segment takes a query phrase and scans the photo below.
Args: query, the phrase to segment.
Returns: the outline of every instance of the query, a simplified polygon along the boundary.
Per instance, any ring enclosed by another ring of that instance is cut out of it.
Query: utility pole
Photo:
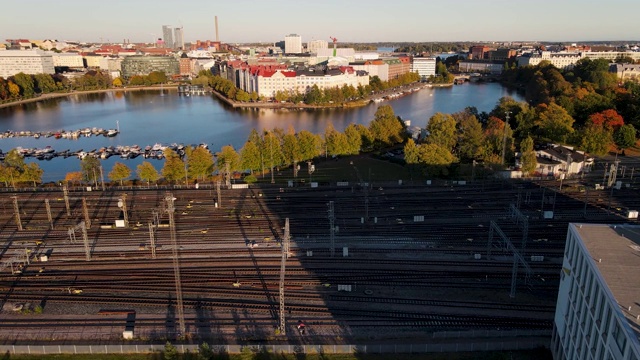
[[[218,202],[217,203],[218,207],[221,208],[221,181],[219,180],[217,180],[216,184],[217,198]]]
[[[126,202],[127,194],[125,193],[121,195],[121,196],[118,203],[119,206],[122,210],[123,214],[123,218],[125,227],[129,227],[128,214]]]
[[[149,223],[149,232],[150,238],[151,254],[153,259],[157,258],[156,257],[156,253],[155,236],[156,236],[154,227],[153,223]]]
[[[285,303],[284,286],[286,265],[286,261],[289,256],[289,244],[290,240],[289,223],[289,218],[286,218],[285,223],[285,232],[282,246],[281,263],[280,273],[279,290],[279,325],[280,335],[286,335]]]
[[[69,198],[68,193],[68,189],[66,183],[63,187],[63,192],[64,198],[67,214],[67,216],[71,216],[70,209]]]
[[[54,228],[51,212],[50,203],[49,204],[49,199],[45,199],[45,203],[48,219],[48,220],[50,224],[50,229],[53,230]]]
[[[13,196],[13,201],[14,209],[15,219],[17,226],[18,230],[21,231],[23,230],[23,227],[21,222],[20,211],[18,203],[18,199],[17,196]]]
[[[86,199],[84,196],[82,199],[83,210],[83,214],[85,219],[85,226],[88,228],[92,227],[91,226],[91,221],[90,221],[88,209]]]
[[[502,165],[505,165],[506,148],[506,144],[507,130],[509,119],[509,115],[512,112],[508,111],[506,112],[505,113],[505,121],[503,135],[503,141],[502,160]]]
[[[101,180],[102,190],[104,193],[105,189],[104,176],[103,170],[103,168],[101,165],[100,167],[100,172]]]
[[[330,256],[334,258],[335,252],[335,228],[334,223],[335,219],[334,212],[334,203],[335,202],[331,201],[328,204],[329,209],[328,212],[328,216],[330,224]]]
[[[170,235],[172,243],[172,250],[176,292],[176,297],[177,303],[176,307],[178,317],[179,335],[182,336],[186,335],[186,328],[184,316],[183,300],[181,284],[181,280],[178,248],[174,217],[175,206],[174,208],[174,198],[171,193],[167,193],[165,200],[167,204],[167,212],[169,217]]]

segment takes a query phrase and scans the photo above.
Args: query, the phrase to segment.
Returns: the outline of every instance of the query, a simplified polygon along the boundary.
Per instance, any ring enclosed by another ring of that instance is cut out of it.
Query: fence
[[[248,348],[255,352],[298,354],[344,354],[355,353],[378,354],[407,353],[442,353],[484,351],[526,350],[543,347],[548,348],[551,340],[550,335],[523,339],[507,338],[493,341],[489,340],[482,341],[478,339],[461,342],[448,342],[428,344],[378,344],[356,345],[214,345],[210,347],[214,352],[223,353],[240,353],[244,348]],[[152,344],[150,345],[0,345],[0,352],[18,355],[28,354],[33,355],[60,354],[121,354],[162,352],[165,344]],[[175,347],[181,352],[198,352],[198,345],[185,345],[179,344]]]

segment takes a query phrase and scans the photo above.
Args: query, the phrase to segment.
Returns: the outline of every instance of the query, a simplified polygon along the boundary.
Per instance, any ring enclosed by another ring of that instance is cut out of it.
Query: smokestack
[[[218,23],[218,19],[216,15],[215,17],[215,28],[216,42],[219,42],[219,36]]]

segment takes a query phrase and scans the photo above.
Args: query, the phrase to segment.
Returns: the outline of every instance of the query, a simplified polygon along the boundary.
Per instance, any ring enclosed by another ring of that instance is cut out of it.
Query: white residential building
[[[640,282],[637,275],[637,270],[640,266],[640,225],[569,224],[561,273],[551,346],[554,359],[559,360],[588,359],[599,360],[640,360],[640,298]]]
[[[412,63],[411,68],[411,72],[416,72],[422,77],[435,76],[436,72],[436,59],[427,57],[414,57]]]
[[[42,73],[53,74],[55,73],[52,54],[38,49],[33,50],[8,50],[0,52],[0,77],[6,78],[12,76],[21,72],[27,74],[37,74]]]
[[[538,165],[536,172],[544,176],[569,176],[590,171],[593,164],[593,159],[587,157],[583,151],[576,150],[572,147],[554,144],[551,144],[545,148],[536,150]]]
[[[256,91],[261,96],[272,98],[280,91],[289,91],[301,93],[307,93],[315,84],[321,89],[340,87],[345,85],[355,87],[369,85],[369,75],[361,71],[357,71],[350,67],[342,67],[339,69],[330,69],[326,71],[312,71],[308,70],[304,71],[285,70],[263,71],[259,72],[251,78],[243,81],[243,86],[247,87],[246,91]]]
[[[83,58],[80,54],[74,53],[53,53],[52,58],[54,67],[67,67],[75,69],[80,69],[84,68]]]
[[[618,58],[625,57],[630,57],[635,61],[640,59],[640,52],[634,52],[630,51],[624,52],[616,52],[612,51],[602,52],[559,52],[541,51],[543,52],[529,54],[525,54],[517,58],[518,66],[535,66],[539,64],[543,61],[548,61],[554,66],[560,69],[572,69],[578,61],[585,58],[589,58],[593,60],[598,59],[606,59],[612,61]]]
[[[295,34],[292,34],[285,36],[285,53],[288,54],[299,54],[303,52],[302,43],[302,39],[300,35]]]
[[[324,40],[313,40],[307,43],[307,51],[312,54],[317,54],[318,50],[321,49],[327,49],[328,47],[328,41]]]

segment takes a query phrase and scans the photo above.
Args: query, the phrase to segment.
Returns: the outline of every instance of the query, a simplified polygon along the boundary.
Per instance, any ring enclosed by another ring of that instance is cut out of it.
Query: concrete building
[[[314,85],[323,90],[329,88],[341,87],[345,85],[355,87],[369,85],[369,75],[362,71],[357,71],[350,67],[341,67],[339,68],[315,68],[299,70],[286,70],[264,71],[257,72],[255,76],[256,91],[260,96],[271,98],[275,96],[278,91],[291,91],[301,93],[307,93]]]
[[[129,56],[122,60],[122,76],[127,79],[135,75],[147,75],[154,71],[163,71],[167,77],[180,74],[179,61],[175,58],[171,56]]]
[[[286,36],[285,37],[285,51],[284,49],[285,54],[299,54],[303,52],[302,43],[302,39],[300,35],[295,34],[291,34]]]
[[[108,73],[113,78],[120,77],[121,75],[122,64],[123,58],[107,56],[103,56],[99,62],[99,66],[100,70]]]
[[[484,60],[461,60],[458,64],[458,71],[465,73],[476,73],[497,74],[501,74],[504,69],[504,62],[497,61],[499,62]]]
[[[411,71],[411,61],[409,57],[405,56],[397,57],[382,59],[389,65],[389,69],[388,78],[389,80],[396,79],[400,76],[405,74]]]
[[[51,74],[55,73],[52,54],[38,49],[33,50],[8,50],[0,52],[0,77],[6,78],[12,76],[21,72],[27,74],[37,74],[42,73]]]
[[[413,57],[411,64],[411,72],[417,72],[421,77],[426,78],[430,76],[435,76],[436,72],[436,59],[427,57]]]
[[[176,27],[174,30],[174,38],[173,49],[177,49],[182,50],[184,49],[184,39],[183,28],[181,27]]]
[[[52,56],[54,67],[67,67],[71,69],[80,69],[84,68],[83,58],[80,54],[76,53],[53,53]]]
[[[637,276],[637,270],[640,266],[640,225],[569,224],[561,273],[551,346],[552,352],[555,360],[594,359],[636,360],[640,358],[640,305],[638,301],[640,297],[640,282]]]
[[[610,72],[616,73],[617,77],[622,81],[627,81],[627,80],[639,82],[640,80],[640,64],[611,64],[610,68]]]
[[[90,69],[99,69],[100,67],[100,63],[103,57],[103,55],[93,54],[86,54],[82,56],[85,63],[85,66]]]
[[[369,61],[353,62],[348,65],[352,66],[356,70],[364,71],[368,73],[370,77],[378,76],[381,81],[388,81],[389,69],[389,65],[385,62],[381,60],[372,60],[374,61]]]
[[[535,66],[544,61],[549,61],[551,64],[560,69],[572,69],[578,61],[585,58],[596,59],[606,59],[610,61],[624,57],[629,57],[635,61],[640,60],[640,52],[626,51],[628,52],[610,51],[606,51],[598,52],[592,51],[575,53],[577,52],[558,52],[543,51],[535,53],[525,54],[517,58],[518,66]]]
[[[164,44],[164,47],[172,48],[174,43],[173,39],[173,35],[171,26],[167,25],[163,25],[162,28],[162,33],[163,35],[162,40]]]
[[[317,54],[319,49],[327,49],[328,47],[328,41],[322,40],[313,40],[307,43],[307,51],[312,54]]]

